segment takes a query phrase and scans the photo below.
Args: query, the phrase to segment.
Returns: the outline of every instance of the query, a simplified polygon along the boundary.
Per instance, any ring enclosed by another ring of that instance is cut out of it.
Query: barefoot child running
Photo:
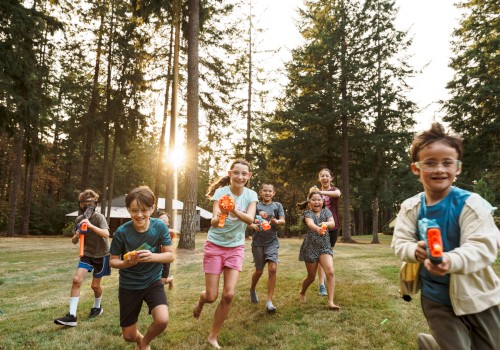
[[[255,271],[252,276],[250,291],[250,300],[254,303],[258,303],[258,297],[255,289],[258,282],[263,273],[266,262],[268,266],[268,276],[266,311],[275,313],[276,309],[272,302],[276,280],[276,275],[278,260],[278,255],[279,243],[277,233],[277,225],[285,225],[285,215],[282,204],[278,202],[273,202],[273,198],[276,193],[273,185],[268,183],[262,183],[259,193],[262,200],[257,203],[257,214],[261,216],[265,215],[271,226],[269,230],[263,230],[262,226],[255,223],[249,226],[253,229],[252,236],[252,250],[255,266]]]
[[[335,222],[335,227],[329,230],[331,248],[333,249],[336,243],[340,226],[340,222],[338,216],[338,204],[341,193],[339,189],[332,184],[333,178],[333,172],[325,167],[319,171],[318,178],[321,185],[320,189],[318,189],[323,198],[325,207],[331,211]],[[325,273],[321,265],[318,265],[318,273],[319,287],[318,294],[321,296],[327,296],[325,284],[326,279],[325,277]]]
[[[323,208],[324,203],[323,198],[319,191],[312,189],[309,193],[307,202],[298,204],[299,209],[305,209],[307,204],[308,209],[303,212],[302,217],[307,227],[307,233],[300,248],[299,261],[304,261],[306,266],[307,274],[303,281],[299,295],[302,302],[306,302],[306,292],[310,284],[314,282],[318,265],[322,266],[326,275],[326,285],[328,300],[327,302],[329,310],[337,311],[341,308],[334,303],[334,295],[335,285],[333,261],[332,257],[333,253],[330,242],[330,237],[327,231],[335,226],[335,223],[332,214],[329,209]]]
[[[120,226],[115,233],[110,248],[111,256],[110,263],[112,267],[120,270],[119,287],[120,323],[123,338],[128,342],[136,342],[136,350],[143,350],[150,349],[150,342],[166,329],[169,319],[167,300],[161,276],[164,263],[171,263],[175,259],[168,228],[162,220],[150,217],[154,210],[155,196],[149,187],[141,186],[132,190],[125,199],[127,209],[132,220]],[[145,300],[153,319],[144,336],[137,328],[138,317],[142,307]],[[119,257],[123,255],[124,261]]]
[[[491,214],[491,206],[479,195],[451,186],[462,170],[462,139],[445,132],[441,124],[433,123],[430,129],[423,132],[416,137],[411,146],[411,169],[422,184],[424,191],[404,201],[396,220],[392,244],[397,257],[406,262],[420,264],[417,285],[421,285],[421,306],[433,336],[421,333],[417,336],[419,349],[500,349],[500,280],[491,266],[497,258],[498,251],[496,242],[499,232]],[[429,227],[434,233],[439,232],[442,241],[440,254],[430,256],[425,238]]]
[[[244,252],[245,232],[247,226],[253,223],[256,212],[256,204],[258,200],[256,192],[245,187],[251,176],[251,171],[249,163],[240,159],[232,162],[227,176],[221,178],[209,187],[207,196],[213,200],[213,216],[204,249],[203,269],[205,274],[205,289],[201,294],[193,310],[193,317],[198,319],[205,304],[215,302],[218,296],[220,276],[223,272],[224,278],[221,300],[215,311],[214,319],[208,339],[208,343],[213,347],[219,349],[218,335],[231,308],[239,275],[242,269]],[[223,227],[218,227],[221,214],[217,200],[224,195],[230,195],[234,200],[235,204],[234,209],[227,213],[227,217]]]
[[[84,254],[79,260],[77,269],[73,278],[70,297],[69,310],[68,314],[63,317],[55,319],[54,323],[70,327],[77,326],[77,310],[80,294],[81,285],[87,273],[93,271],[93,276],[91,286],[94,292],[94,304],[90,311],[89,318],[95,317],[100,315],[104,312],[101,303],[103,290],[101,284],[101,280],[103,276],[109,276],[111,272],[109,262],[109,236],[108,225],[105,218],[102,214],[94,212],[99,197],[93,190],[87,189],[79,194],[78,198],[79,210],[79,215],[75,221],[75,225],[74,234],[71,239],[73,244],[77,244],[79,241],[80,233],[79,229],[81,224],[87,224],[88,229],[84,241]],[[87,219],[84,214],[91,216]]]

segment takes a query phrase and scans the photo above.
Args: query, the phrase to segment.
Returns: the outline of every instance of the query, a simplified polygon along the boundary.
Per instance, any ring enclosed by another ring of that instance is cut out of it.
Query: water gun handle
[[[219,219],[218,227],[221,228],[223,228],[225,223],[226,217],[227,219],[227,214],[221,212]]]
[[[439,228],[428,228],[427,233],[427,247],[428,255],[430,260],[433,264],[437,265],[442,263],[443,250],[443,246],[441,232]]]
[[[322,223],[321,228],[321,234],[324,235],[325,235],[327,229],[327,225],[326,223]]]
[[[83,223],[80,225],[79,232],[80,232],[79,239],[80,245],[79,249],[79,253],[80,257],[83,257],[84,253],[84,243],[85,235],[87,232],[88,228],[87,223]]]

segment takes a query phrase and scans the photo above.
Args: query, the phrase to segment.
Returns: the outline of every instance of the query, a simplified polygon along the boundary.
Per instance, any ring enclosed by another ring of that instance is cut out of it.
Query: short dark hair
[[[127,194],[125,199],[126,207],[129,208],[132,202],[136,200],[138,204],[144,205],[150,208],[154,206],[156,198],[152,190],[147,186],[140,186],[135,188]]]
[[[410,150],[410,154],[412,162],[416,162],[419,161],[419,152],[424,148],[430,144],[437,142],[442,142],[448,145],[456,150],[458,154],[458,160],[462,160],[463,148],[462,140],[460,137],[452,135],[446,132],[444,128],[441,124],[436,122],[437,123],[433,123],[430,129],[422,132],[416,136],[411,146]]]

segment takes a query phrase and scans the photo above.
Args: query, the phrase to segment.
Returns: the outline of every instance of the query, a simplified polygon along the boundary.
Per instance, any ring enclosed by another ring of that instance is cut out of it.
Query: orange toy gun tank
[[[84,244],[85,234],[87,233],[88,227],[87,223],[83,223],[80,225],[79,232],[80,232],[79,237],[80,246],[79,249],[79,253],[80,257],[83,257],[84,255]]]
[[[123,255],[123,259],[126,260],[127,260],[129,256],[132,257],[137,256],[137,251],[135,250],[133,251],[131,251]]]
[[[219,208],[221,211],[218,226],[220,228],[224,227],[224,224],[227,216],[226,212],[229,212],[235,209],[235,203],[233,197],[227,194],[219,198],[218,202]]]
[[[260,211],[259,214],[262,218],[267,219],[268,215],[268,213],[264,211]]]
[[[439,228],[433,227],[429,227],[427,231],[427,245],[429,258],[432,263],[437,265],[442,263],[443,249],[443,245],[442,241],[441,232]]]
[[[260,215],[256,215],[254,222],[261,227],[263,231],[267,231],[267,230],[271,229],[271,227],[270,223],[261,216]]]
[[[325,235],[327,229],[327,225],[326,223],[322,223],[321,228],[321,235]]]

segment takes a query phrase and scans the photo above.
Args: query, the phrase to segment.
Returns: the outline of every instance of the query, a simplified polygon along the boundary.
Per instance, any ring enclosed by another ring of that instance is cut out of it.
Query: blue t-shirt
[[[218,228],[211,226],[209,229],[207,239],[214,244],[225,247],[235,247],[244,245],[245,239],[245,233],[247,224],[237,218],[230,213],[227,217],[223,228]],[[235,208],[240,211],[246,213],[250,203],[258,201],[258,197],[256,192],[245,187],[243,192],[240,196],[236,196],[230,192],[230,186],[225,186],[216,190],[212,198],[213,201],[217,201],[222,195],[229,194],[234,198],[235,204]]]
[[[419,220],[425,217],[429,219],[434,219],[438,224],[441,230],[444,252],[451,251],[460,246],[460,234],[459,217],[466,201],[472,193],[453,186],[448,195],[442,200],[436,204],[431,206],[426,205],[424,195],[421,205],[418,218]],[[432,275],[427,269],[423,268],[419,270],[422,283],[422,295],[428,299],[441,304],[451,306],[451,302],[449,294],[449,285],[450,279],[449,274],[441,276]]]
[[[161,246],[172,246],[170,234],[167,226],[162,220],[155,218],[150,218],[150,224],[148,230],[144,232],[136,232],[132,221],[127,222],[119,227],[114,234],[111,244],[110,251],[111,255],[121,255],[134,250],[149,250],[153,253],[161,253]],[[161,279],[161,275],[163,267],[163,263],[139,263],[134,266],[127,268],[123,268],[119,270],[119,284],[121,288],[135,290],[139,290],[147,288],[154,282]]]

